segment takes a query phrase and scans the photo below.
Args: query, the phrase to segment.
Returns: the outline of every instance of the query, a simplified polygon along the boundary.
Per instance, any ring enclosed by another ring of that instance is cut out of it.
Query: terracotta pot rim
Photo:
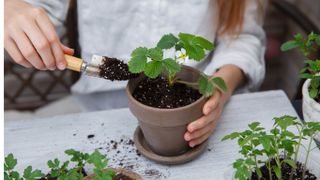
[[[206,97],[203,96],[203,95],[198,99],[192,103],[185,106],[180,107],[176,108],[167,108],[169,109],[163,108],[159,108],[146,105],[140,102],[133,97],[129,90],[129,85],[132,80],[129,80],[126,87],[126,93],[131,100],[136,104],[146,109],[151,111],[164,112],[171,112],[183,110],[188,109],[193,106],[202,102]],[[182,68],[184,68],[195,72],[200,74],[201,72],[198,70],[192,67],[188,66],[182,65]]]

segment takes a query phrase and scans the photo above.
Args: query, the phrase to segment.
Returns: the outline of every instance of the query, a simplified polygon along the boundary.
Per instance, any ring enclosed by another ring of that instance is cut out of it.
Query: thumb
[[[203,107],[203,113],[204,115],[208,115],[210,113],[215,109],[217,108],[219,103],[220,97],[220,93],[221,92],[217,91],[215,92],[214,92],[213,96],[210,97],[208,101],[207,101]]]

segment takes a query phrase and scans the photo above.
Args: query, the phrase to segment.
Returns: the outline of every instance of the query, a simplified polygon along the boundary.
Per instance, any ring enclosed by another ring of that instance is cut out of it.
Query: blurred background
[[[265,55],[266,67],[266,77],[259,91],[282,89],[292,101],[301,99],[301,87],[302,83],[298,76],[299,71],[304,65],[303,63],[304,59],[301,53],[297,51],[293,51],[282,53],[280,49],[281,44],[289,39],[292,39],[293,34],[300,32],[305,35],[311,32],[320,33],[320,0],[273,0],[270,4],[266,13],[264,28],[267,35],[267,50]],[[70,102],[70,87],[76,82],[79,77],[79,73],[74,73],[68,70],[62,71],[38,71],[34,69],[26,69],[13,63],[5,51],[4,91],[5,120],[26,118],[27,119],[50,116],[54,114],[53,109],[62,114],[80,112],[81,110]],[[77,47],[77,24],[76,20],[77,15],[75,10],[76,6],[76,0],[71,0],[71,5],[69,10],[68,19],[66,26],[66,33],[62,35],[62,41],[72,47]],[[320,56],[320,52],[314,56]],[[51,107],[49,111],[47,107]]]

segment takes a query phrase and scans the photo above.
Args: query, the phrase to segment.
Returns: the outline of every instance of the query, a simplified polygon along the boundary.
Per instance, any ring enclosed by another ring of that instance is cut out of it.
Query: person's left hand
[[[228,96],[227,94],[223,94],[219,91],[216,91],[209,99],[205,104],[203,107],[203,113],[204,115],[195,121],[194,121],[187,126],[187,131],[184,136],[184,140],[188,141],[190,147],[193,147],[200,144],[209,138],[209,137],[215,129],[216,127],[221,114],[225,103],[228,98],[222,96]]]

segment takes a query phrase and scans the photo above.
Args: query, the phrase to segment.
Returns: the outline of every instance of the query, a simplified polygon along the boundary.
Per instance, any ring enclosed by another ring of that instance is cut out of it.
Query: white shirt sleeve
[[[265,33],[262,27],[262,17],[259,17],[258,6],[255,0],[248,0],[247,3],[244,16],[244,20],[241,33],[236,39],[227,35],[217,36],[217,46],[214,53],[212,61],[209,63],[204,72],[209,75],[211,75],[218,69],[225,65],[230,64],[238,66],[244,73],[247,79],[247,83],[242,87],[241,86],[242,91],[253,91],[258,89],[264,78],[265,72],[265,64],[264,60],[265,46]]]
[[[47,14],[55,27],[57,34],[61,37],[63,37],[66,33],[66,21],[68,13],[70,2],[70,0],[24,0],[27,2],[35,6],[43,8],[47,13]]]

